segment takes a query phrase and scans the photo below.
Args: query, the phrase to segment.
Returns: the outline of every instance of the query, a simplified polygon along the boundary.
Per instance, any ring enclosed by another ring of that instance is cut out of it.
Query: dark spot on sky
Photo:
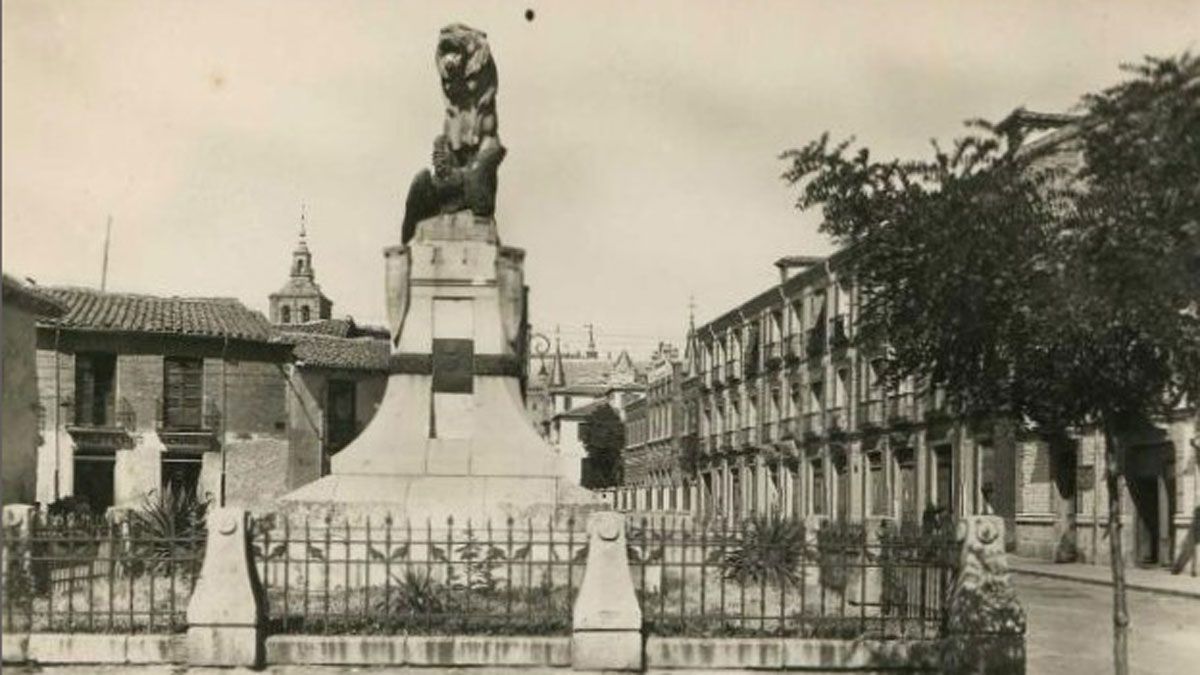
[[[524,16],[527,21],[533,21],[535,17],[535,13],[533,9],[529,8],[525,10]]]
[[[221,89],[225,83],[225,78],[223,74],[219,72],[214,72],[209,76],[210,85],[215,89]]]

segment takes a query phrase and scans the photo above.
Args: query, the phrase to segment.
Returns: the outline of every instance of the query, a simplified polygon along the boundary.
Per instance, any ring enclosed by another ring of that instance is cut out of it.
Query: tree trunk
[[[1121,503],[1122,481],[1118,442],[1113,431],[1105,424],[1104,435],[1106,455],[1106,472],[1109,512],[1108,535],[1110,542],[1110,562],[1113,581],[1113,642],[1114,674],[1119,675],[1128,675],[1128,627],[1130,620],[1127,608],[1121,533]]]

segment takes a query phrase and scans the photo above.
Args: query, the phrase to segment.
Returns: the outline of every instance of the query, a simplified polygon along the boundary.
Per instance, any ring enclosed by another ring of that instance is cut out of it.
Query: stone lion
[[[435,215],[469,209],[478,217],[490,217],[494,214],[498,167],[507,152],[499,142],[496,103],[498,83],[497,70],[484,33],[461,24],[453,24],[441,29],[435,56],[446,106],[443,132],[434,139],[431,169],[423,169],[414,179],[409,189],[400,243],[405,244],[414,236],[417,223]]]

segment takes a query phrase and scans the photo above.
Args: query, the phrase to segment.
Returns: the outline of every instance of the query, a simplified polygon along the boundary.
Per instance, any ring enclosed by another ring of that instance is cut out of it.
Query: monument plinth
[[[396,518],[466,521],[561,517],[604,507],[602,500],[568,480],[558,454],[536,432],[525,416],[521,380],[527,350],[527,313],[522,250],[501,245],[492,215],[497,166],[505,153],[495,134],[495,71],[482,33],[458,25],[443,30],[437,55],[448,110],[445,132],[435,141],[434,170],[419,173],[410,191],[400,246],[385,248],[387,308],[392,341],[386,394],[364,432],[332,459],[331,474],[282,497],[283,502],[354,515],[386,513]]]

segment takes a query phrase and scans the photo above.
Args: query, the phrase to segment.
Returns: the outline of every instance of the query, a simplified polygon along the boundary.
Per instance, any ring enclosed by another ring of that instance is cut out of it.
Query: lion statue
[[[497,170],[507,151],[499,142],[496,103],[498,83],[497,70],[484,33],[461,24],[453,24],[441,29],[435,56],[446,105],[446,113],[443,130],[433,141],[432,169],[423,169],[414,179],[409,189],[400,242],[405,245],[414,236],[418,222],[435,215],[469,209],[478,217],[490,217],[494,214],[497,185]]]

